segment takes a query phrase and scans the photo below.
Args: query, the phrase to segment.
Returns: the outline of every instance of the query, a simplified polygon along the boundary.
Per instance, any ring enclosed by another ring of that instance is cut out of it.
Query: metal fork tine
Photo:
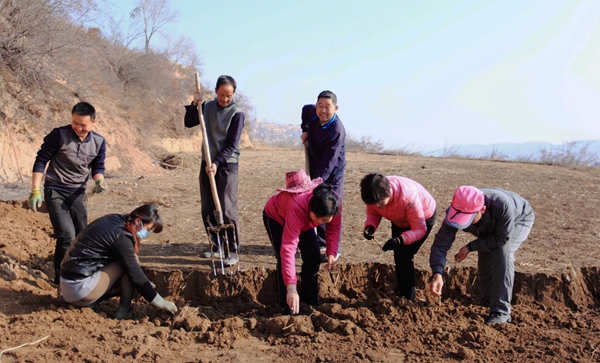
[[[214,276],[217,276],[216,268],[215,263],[214,250],[214,246],[210,238],[210,234],[209,232],[208,239],[210,247],[211,257],[213,270]]]
[[[223,258],[223,251],[222,242],[218,231],[217,234],[217,239],[219,246],[219,252],[221,267],[222,275],[225,275],[225,270]]]
[[[238,245],[237,238],[237,232],[235,228],[235,226],[233,226],[232,229],[233,233],[232,233],[235,250],[238,259],[237,268],[237,272],[240,272],[240,246]]]

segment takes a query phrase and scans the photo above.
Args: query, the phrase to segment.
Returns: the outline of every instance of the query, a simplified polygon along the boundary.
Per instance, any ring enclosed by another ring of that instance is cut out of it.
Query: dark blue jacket
[[[301,123],[302,132],[308,132],[309,156],[310,177],[313,178],[321,177],[325,183],[339,172],[343,173],[346,164],[345,155],[345,148],[346,134],[345,129],[339,117],[335,113],[334,120],[325,127],[321,126],[318,118],[316,114],[316,105],[306,105],[302,108]]]

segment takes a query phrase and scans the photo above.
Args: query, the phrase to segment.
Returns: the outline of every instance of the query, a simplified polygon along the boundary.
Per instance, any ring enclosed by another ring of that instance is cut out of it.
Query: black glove
[[[373,226],[369,225],[364,230],[363,234],[365,239],[370,240],[374,239],[373,234],[375,230],[375,229]]]
[[[390,250],[394,250],[404,244],[404,241],[402,236],[398,236],[400,237],[393,237],[390,239],[383,245],[382,250],[386,252]]]

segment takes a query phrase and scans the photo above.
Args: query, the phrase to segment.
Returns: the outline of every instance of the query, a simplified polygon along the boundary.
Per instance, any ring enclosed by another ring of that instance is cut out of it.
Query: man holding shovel
[[[239,143],[245,120],[242,109],[232,101],[237,87],[236,81],[230,76],[223,75],[218,78],[215,90],[216,98],[204,102],[201,91],[196,91],[191,105],[185,106],[186,110],[184,121],[186,127],[193,127],[200,124],[198,105],[202,107],[202,113],[206,126],[207,141],[209,146],[211,165],[206,165],[206,159],[203,154],[199,179],[201,200],[202,206],[201,210],[203,222],[207,231],[218,224],[214,214],[215,207],[210,184],[209,175],[214,174],[216,189],[223,213],[223,223],[228,225],[233,224],[235,231],[231,229],[221,230],[221,241],[229,241],[229,246],[220,246],[215,232],[209,232],[211,245],[203,255],[208,259],[220,254],[225,256],[224,262],[230,265],[238,264],[239,258],[237,253],[240,241],[237,200],[238,186],[238,165],[240,152]]]
[[[303,106],[301,115],[302,141],[307,149],[309,173],[310,178],[322,178],[324,183],[331,185],[336,193],[343,199],[344,170],[346,165],[345,152],[346,131],[336,112],[338,110],[337,97],[333,92],[327,90],[318,94],[317,103]],[[325,225],[317,226],[317,232],[320,238],[322,250],[325,246],[324,237]],[[336,262],[340,255],[339,246],[336,255]]]

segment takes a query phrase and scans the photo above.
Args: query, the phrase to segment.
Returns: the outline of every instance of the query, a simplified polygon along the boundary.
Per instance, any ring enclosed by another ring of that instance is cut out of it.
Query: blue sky
[[[180,11],[180,19],[169,31],[193,38],[202,63],[203,81],[212,86],[220,74],[229,74],[237,80],[239,90],[249,97],[260,120],[288,124],[299,124],[301,107],[308,103],[314,103],[319,92],[328,88],[337,94],[340,117],[350,135],[357,137],[368,135],[384,141],[386,147],[422,151],[464,144],[488,144],[502,142],[548,141],[555,143],[586,139],[600,139],[600,0],[562,1],[554,0],[532,1],[354,1],[245,1],[209,2],[170,0],[171,7]]]

